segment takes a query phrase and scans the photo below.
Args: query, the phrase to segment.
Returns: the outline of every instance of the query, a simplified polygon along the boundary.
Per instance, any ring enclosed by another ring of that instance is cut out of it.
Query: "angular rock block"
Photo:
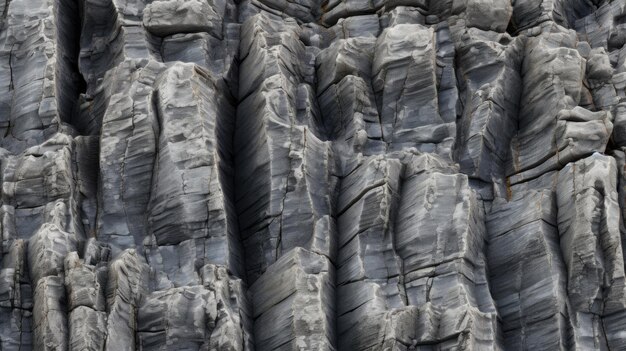
[[[524,89],[521,96],[518,132],[511,142],[511,160],[507,169],[507,175],[513,175],[509,182],[513,184],[532,179],[546,172],[559,169],[569,162],[588,156],[595,152],[604,152],[613,128],[611,113],[606,111],[592,112],[577,105],[587,92],[583,85],[585,62],[577,50],[568,47],[573,45],[571,32],[565,33],[551,33],[528,39],[522,71]],[[561,44],[553,44],[558,39]]]
[[[246,284],[242,280],[231,275],[226,267],[209,264],[205,264],[200,271],[202,285],[207,289],[214,292],[217,300],[217,320],[210,337],[209,348],[232,350],[249,350],[253,349],[253,335],[251,319],[251,307],[249,297],[249,292]]]
[[[138,311],[138,323],[139,349],[165,349],[175,347],[199,349],[206,338],[207,328],[213,326],[217,317],[217,303],[213,294],[207,291],[202,286],[182,287],[154,293],[147,297],[145,302]]]
[[[594,113],[580,107],[576,107],[571,110],[561,110],[556,117],[556,125],[554,131],[553,140],[558,140],[546,156],[542,154],[541,158],[550,157],[535,168],[513,175],[509,180],[513,184],[532,178],[543,173],[557,169],[564,164],[586,156],[596,151],[603,152],[609,140],[613,128],[610,113],[602,111]],[[514,153],[514,161],[522,167],[523,143],[529,142],[525,137],[523,141],[519,139],[513,141]]]
[[[27,256],[27,243],[23,240],[17,239],[12,242],[7,251],[3,250],[2,261],[2,265],[0,269],[0,313],[3,318],[0,318],[0,343],[3,349],[7,349],[32,348],[32,313],[33,303],[32,288],[30,282],[28,271]]]
[[[230,138],[232,134],[234,111],[228,98],[217,92],[225,90],[221,81],[214,81],[209,73],[192,64],[178,64],[164,71],[157,80],[155,94],[155,112],[159,133],[155,164],[156,170],[152,176],[152,188],[148,213],[148,223],[157,245],[176,245],[188,239],[203,239],[209,242],[210,250],[204,253],[204,258],[212,263],[226,265],[238,273],[240,262],[234,209],[232,203],[232,167],[230,155]]]
[[[366,15],[354,16],[339,20],[337,24],[329,28],[337,39],[346,39],[360,37],[367,37],[376,38],[380,32],[380,21],[378,16],[374,14],[370,15]]]
[[[143,258],[134,250],[129,249],[122,252],[109,264],[106,290],[107,316],[105,350],[136,349],[137,316],[141,301],[146,294],[148,279],[148,267]]]
[[[453,10],[461,10],[464,18],[466,22],[466,26],[479,29],[498,32],[502,33],[507,29],[511,16],[513,13],[513,5],[511,1],[507,0],[498,0],[494,1],[486,0],[465,0],[465,8],[456,4],[460,9],[454,8]]]
[[[324,113],[324,127],[334,142],[345,142],[351,151],[368,155],[374,154],[385,150],[386,144],[380,140],[382,136],[382,131],[373,93],[367,81],[357,76],[347,75],[336,84],[330,85],[318,98],[320,107]]]
[[[317,86],[318,92],[318,102],[322,111],[324,127],[330,138],[339,142],[346,142],[353,151],[368,154],[383,150],[387,147],[382,141],[382,129],[374,95],[370,84],[372,59],[374,54],[375,40],[371,37],[357,37],[336,41],[318,55],[316,61],[318,76]],[[320,68],[333,67],[328,71]]]
[[[85,93],[81,95],[81,110],[80,119],[75,123],[82,130],[91,134],[99,133],[104,112],[108,106],[108,96],[102,99],[104,90],[114,87],[121,82],[130,82],[123,76],[115,73],[119,66],[135,60],[160,60],[150,39],[142,25],[143,12],[147,4],[142,2],[104,1],[98,0],[85,3],[82,9],[83,17],[80,44],[79,65],[80,71],[86,83]]]
[[[56,217],[54,221],[60,230],[65,231],[78,238],[82,237],[83,231],[79,218],[80,199],[77,195],[73,159],[76,155],[72,138],[64,134],[56,134],[44,143],[30,148],[18,155],[5,157],[2,162],[3,168],[2,200],[3,204],[3,212],[11,214],[12,219],[3,226],[7,234],[6,239],[12,239],[17,238],[28,239],[45,223]]]
[[[318,74],[317,87],[319,93],[323,93],[331,84],[337,84],[340,80],[346,76],[351,75],[367,79],[371,78],[372,60],[376,41],[370,37],[358,37],[356,38],[342,39],[334,41],[330,46],[318,54],[316,58],[316,66],[325,68],[322,70],[318,68],[317,73]]]
[[[462,172],[487,182],[502,177],[509,156],[509,146],[516,129],[518,106],[522,81],[519,73],[522,44],[520,40],[511,39],[507,34],[496,34],[489,32],[453,27],[451,35],[456,45],[456,49],[460,58],[459,70],[463,77],[464,89],[460,92],[460,96],[467,96],[460,123],[457,124],[458,134],[455,159],[459,162]],[[481,59],[474,59],[478,53]]]
[[[626,291],[622,242],[620,231],[620,212],[617,190],[617,172],[615,159],[595,153],[589,157],[567,165],[559,173],[557,189],[558,223],[561,250],[567,271],[567,293],[570,301],[574,339],[583,347],[592,347],[597,343],[594,339],[603,337],[587,332],[590,326],[601,328],[608,324],[600,318],[617,313],[623,314],[626,306]],[[619,334],[613,334],[605,341],[609,346],[623,344],[623,337]]]
[[[270,13],[274,15],[289,18],[293,18],[302,23],[308,23],[315,22],[320,13],[320,4],[319,0],[300,0],[296,1],[280,0],[244,0],[239,4],[240,18],[240,22],[244,22],[248,18],[258,13]]]
[[[242,317],[247,318],[247,307],[241,303],[246,301],[235,297],[238,301],[233,304],[231,294],[244,291],[228,287],[233,283],[238,284],[236,280],[231,280],[224,268],[211,265],[206,265],[203,270],[204,285],[188,286],[154,292],[146,297],[138,311],[138,317],[137,333],[139,341],[138,348],[148,350],[165,350],[173,348],[245,350],[251,347],[247,327],[242,324]]]
[[[107,271],[105,266],[95,266],[86,264],[80,260],[76,252],[72,252],[67,255],[64,262],[65,272],[65,281],[68,304],[68,309],[71,311],[76,308],[83,306],[98,311],[104,311],[106,304],[105,287],[106,285]]]
[[[28,260],[30,271],[30,276],[35,284],[42,278],[49,276],[57,276],[64,272],[63,262],[65,257],[71,252],[76,250],[77,241],[75,237],[59,228],[58,223],[45,223],[33,236],[29,241],[28,250]]]
[[[166,0],[164,1],[156,1],[149,4],[143,9],[143,25],[149,32],[162,37],[180,33],[208,32],[214,35],[220,35],[222,23],[220,14],[213,8],[209,2],[192,0],[190,1]]]
[[[396,6],[409,6],[421,10],[425,10],[430,6],[427,0],[377,0],[365,2],[354,0],[332,0],[322,4],[322,8],[323,12],[321,18],[322,23],[328,26],[333,25],[342,19],[349,19],[359,15],[374,13],[383,7],[392,8]]]
[[[65,284],[68,315],[69,349],[74,350],[103,350],[105,345],[107,321],[106,304],[106,290],[107,270],[106,261],[108,257],[105,253],[96,259],[98,263],[94,266],[90,260],[86,262],[80,259],[77,252],[71,252],[66,256],[64,264],[65,272]],[[86,257],[90,251],[95,251],[93,240],[88,245],[85,253]]]
[[[378,38],[372,68],[372,87],[376,95],[382,130],[382,138],[391,150],[413,147],[423,152],[429,152],[451,157],[451,149],[456,133],[455,120],[446,120],[439,113],[436,71],[436,41],[433,29],[420,25],[400,24],[384,30]]]
[[[242,28],[241,55],[245,58],[240,67],[239,105],[234,140],[235,168],[235,202],[238,213],[240,233],[247,259],[246,264],[248,282],[254,282],[268,267],[285,253],[296,247],[301,247],[331,257],[334,249],[334,221],[331,215],[334,183],[336,179],[333,175],[334,162],[330,143],[322,141],[305,120],[299,120],[296,86],[304,86],[303,69],[312,63],[304,63],[301,56],[294,56],[290,53],[304,54],[304,45],[293,37],[300,29],[292,20],[283,22],[266,15],[256,15],[245,22]]]
[[[0,146],[17,153],[43,142],[58,131],[69,131],[74,129],[63,124],[71,121],[73,110],[77,105],[77,99],[79,91],[79,77],[77,67],[78,55],[76,42],[80,36],[79,26],[80,22],[78,4],[74,2],[56,0],[32,2],[21,0],[3,5],[2,34],[0,41],[0,67],[2,67],[4,82],[0,88],[0,109],[3,113],[0,117],[0,128],[1,132]]]
[[[497,349],[499,333],[495,307],[491,298],[486,296],[488,286],[482,246],[485,234],[482,213],[464,175],[455,174],[457,168],[440,157],[404,153],[398,158],[371,157],[348,175],[342,183],[338,206],[340,215],[338,221],[340,234],[337,273],[338,329],[339,349],[375,349],[388,345],[437,345],[442,348],[453,347]],[[442,210],[454,202],[456,210],[452,212]],[[466,334],[472,335],[467,338],[456,338]],[[457,319],[462,315],[467,317],[462,320]]]
[[[62,278],[57,276],[46,276],[39,280],[34,290],[33,321],[33,348],[37,350],[51,350],[68,349],[67,313],[66,313],[64,284]]]
[[[559,235],[557,228],[557,210],[556,199],[550,190],[534,191],[517,192],[510,201],[499,199],[494,202],[485,224],[489,235],[487,253],[487,259],[492,293],[502,321],[505,349],[518,349],[532,346],[538,349],[548,350],[565,349],[569,342],[569,321],[567,317],[568,300],[565,285],[567,277],[565,266],[561,258]],[[520,277],[515,280],[510,277]]]
[[[97,311],[85,306],[79,306],[72,310],[69,314],[68,329],[69,327],[69,350],[103,350],[105,346],[106,332],[106,313],[102,311]]]
[[[598,48],[602,47],[611,51],[621,49],[626,42],[624,32],[625,24],[623,20],[623,16],[625,5],[619,2],[606,2],[594,4],[577,1],[578,16],[574,15],[570,21],[572,27],[578,32],[581,37],[581,41],[588,42],[591,47]],[[592,8],[595,4],[596,8]],[[569,6],[565,9],[569,10]]]
[[[237,87],[238,81],[237,77],[238,69],[237,63],[239,42],[239,31],[240,25],[236,23],[224,23],[223,39],[216,38],[207,33],[202,32],[198,33],[186,33],[176,34],[164,38],[161,46],[163,62],[174,62],[179,61],[187,63],[194,63],[211,71],[216,78],[221,77],[229,84],[231,91],[237,91]]]
[[[513,29],[519,31],[538,26],[545,22],[552,21],[562,24],[568,23],[563,10],[563,1],[555,0],[521,0],[513,3],[513,11],[511,20]]]
[[[150,198],[151,187],[158,140],[157,118],[155,114],[153,87],[158,74],[164,70],[164,66],[155,62],[140,63],[136,62],[128,62],[118,66],[111,74],[129,75],[133,78],[131,84],[119,82],[120,86],[112,90],[107,109],[102,121],[101,139],[99,158],[99,188],[108,190],[98,196],[97,232],[100,239],[110,244],[114,250],[119,251],[141,243],[147,234],[145,216]]]
[[[273,350],[279,348],[298,349],[335,350],[334,310],[334,273],[332,265],[327,257],[299,248],[294,248],[269,267],[266,271],[250,288],[253,309],[255,350]]]

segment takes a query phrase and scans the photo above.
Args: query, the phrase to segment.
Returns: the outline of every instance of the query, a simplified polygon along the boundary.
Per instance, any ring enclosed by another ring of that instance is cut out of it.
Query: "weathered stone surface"
[[[160,36],[166,36],[179,33],[208,32],[214,35],[221,34],[222,19],[209,2],[204,2],[192,0],[190,1],[166,0],[164,1],[156,1],[149,4],[144,8],[143,17],[143,25],[145,29],[154,34]]]
[[[336,178],[333,174],[334,163],[331,144],[322,140],[316,135],[315,120],[304,119],[298,111],[297,91],[307,86],[305,74],[306,66],[314,63],[305,63],[289,53],[305,55],[304,44],[293,37],[299,32],[299,26],[293,21],[281,21],[266,15],[256,15],[245,22],[242,28],[241,55],[246,56],[240,67],[239,104],[234,139],[235,167],[235,198],[246,261],[246,266],[249,282],[253,282],[275,261],[293,248],[301,247],[332,258],[334,249],[334,220],[331,216]]]
[[[456,134],[456,127],[453,119],[447,119],[439,114],[436,71],[436,39],[434,29],[415,24],[399,24],[384,30],[378,38],[372,68],[372,84],[374,92],[378,97],[377,102],[381,122],[382,138],[391,150],[414,147],[421,151],[438,154],[450,157],[452,144]]]
[[[617,173],[615,160],[611,157],[594,154],[592,156],[568,165],[559,172],[559,180],[557,188],[558,222],[561,249],[567,270],[567,289],[572,311],[574,338],[584,348],[594,347],[597,343],[594,339],[604,336],[588,335],[586,329],[589,324],[594,325],[601,329],[608,325],[601,318],[616,313],[623,315],[626,307],[626,291],[622,242],[620,231],[620,213],[617,194]],[[612,348],[619,348],[624,342],[622,334],[607,333],[605,342]]]
[[[476,349],[498,347],[498,331],[495,308],[490,298],[481,294],[488,291],[483,252],[484,221],[473,193],[469,188],[466,175],[455,174],[456,168],[444,160],[434,156],[404,154],[400,159],[370,158],[343,180],[339,206],[341,215],[338,219],[340,235],[337,276],[339,349],[355,349],[382,348],[391,340],[403,345],[403,340],[412,340],[409,344]],[[455,202],[456,211],[451,212],[439,211]],[[460,340],[455,337],[467,333],[473,336]]]
[[[124,251],[109,264],[106,294],[108,316],[106,330],[106,346],[105,350],[112,350],[130,348],[134,350],[136,346],[135,337],[137,329],[137,315],[139,306],[143,297],[146,293],[147,283],[147,272],[148,268],[142,257],[137,254],[136,250],[128,250]]]
[[[250,288],[253,309],[255,346],[256,350],[293,349],[334,350],[335,338],[334,318],[335,314],[333,281],[334,277],[333,267],[327,257],[299,248],[295,248],[275,262]]]
[[[46,276],[39,280],[34,290],[33,319],[33,348],[37,350],[52,350],[67,349],[68,345],[67,315],[66,308],[64,304],[65,296],[63,280],[57,276]]]
[[[493,204],[486,223],[489,236],[487,254],[492,293],[502,321],[502,326],[505,339],[505,349],[535,348],[545,350],[566,349],[568,344],[567,295],[565,291],[566,273],[560,250],[556,215],[557,209],[555,195],[549,190],[534,191],[516,191],[511,200],[497,199]],[[544,338],[545,342],[537,342]]]
[[[617,0],[10,0],[0,0],[0,350],[626,350],[626,267],[626,1]]]

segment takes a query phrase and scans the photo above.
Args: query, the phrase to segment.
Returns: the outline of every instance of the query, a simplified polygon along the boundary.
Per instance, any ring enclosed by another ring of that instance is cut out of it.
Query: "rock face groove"
[[[626,0],[0,0],[0,350],[259,350],[399,351],[404,350],[626,350]]]

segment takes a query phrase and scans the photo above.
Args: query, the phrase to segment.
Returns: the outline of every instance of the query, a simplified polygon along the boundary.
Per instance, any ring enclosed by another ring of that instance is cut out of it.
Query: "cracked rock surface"
[[[0,0],[0,350],[338,350],[342,351],[411,350],[626,350],[626,0]]]

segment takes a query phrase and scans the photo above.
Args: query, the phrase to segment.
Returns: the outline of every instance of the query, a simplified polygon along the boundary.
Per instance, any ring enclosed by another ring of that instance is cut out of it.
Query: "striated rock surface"
[[[626,350],[626,0],[0,0],[0,350],[348,350]]]

